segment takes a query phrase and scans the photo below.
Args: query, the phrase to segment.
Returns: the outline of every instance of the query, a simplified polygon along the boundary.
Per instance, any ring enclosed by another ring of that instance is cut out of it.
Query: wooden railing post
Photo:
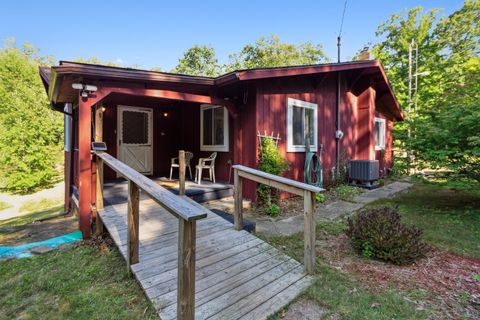
[[[96,156],[96,207],[97,213],[95,223],[95,231],[97,236],[103,235],[103,224],[98,214],[98,210],[104,209],[103,186],[103,171],[104,167],[103,165],[103,161],[100,157]]]
[[[128,183],[128,211],[127,216],[128,222],[127,245],[127,268],[130,272],[130,266],[134,264],[138,263],[139,259],[139,188],[134,182],[130,181]]]
[[[243,229],[243,210],[242,181],[243,181],[242,177],[240,177],[237,169],[234,169],[234,228],[239,231]]]
[[[304,262],[305,272],[308,274],[314,274],[315,272],[316,255],[315,248],[316,243],[315,232],[316,227],[315,210],[315,193],[307,190],[305,190],[304,193]]]
[[[179,195],[181,196],[185,195],[185,173],[186,169],[185,164],[185,152],[184,150],[180,150],[178,160],[179,158]]]
[[[182,320],[193,320],[195,315],[195,263],[196,241],[196,220],[190,221],[180,219],[179,222],[178,270],[177,289],[177,319]]]

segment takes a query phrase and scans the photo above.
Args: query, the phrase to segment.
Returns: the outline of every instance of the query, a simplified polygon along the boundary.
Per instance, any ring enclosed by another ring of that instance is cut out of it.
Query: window
[[[287,152],[305,152],[305,138],[308,139],[310,146],[310,150],[317,151],[318,141],[318,128],[317,113],[318,105],[316,104],[294,99],[288,98],[287,109]]]
[[[385,149],[385,142],[386,124],[385,119],[379,118],[375,118],[374,134],[375,138],[375,150],[381,150]]]
[[[201,151],[210,151],[229,152],[228,136],[228,112],[223,106],[201,105],[201,114],[200,118],[201,126],[200,138],[201,140]]]

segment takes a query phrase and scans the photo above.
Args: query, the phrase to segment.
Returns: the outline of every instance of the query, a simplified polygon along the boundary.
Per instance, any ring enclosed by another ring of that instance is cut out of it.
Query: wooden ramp
[[[209,210],[207,218],[198,221],[197,226],[195,310],[195,319],[265,319],[289,302],[311,283],[311,277],[305,275],[303,265],[246,231],[235,231],[232,225]],[[140,200],[140,228],[139,263],[132,265],[132,271],[163,320],[176,319],[177,294],[178,220],[152,200]],[[124,257],[127,253],[127,203],[104,207],[99,213],[103,223]],[[183,197],[197,206],[201,205]]]

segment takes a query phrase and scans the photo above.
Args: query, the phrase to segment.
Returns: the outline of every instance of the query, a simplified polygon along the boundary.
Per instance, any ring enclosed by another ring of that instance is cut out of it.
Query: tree
[[[24,45],[20,48],[16,47],[13,40],[9,40],[0,51],[0,177],[2,186],[8,190],[20,192],[28,192],[51,185],[59,175],[56,165],[60,160],[62,133],[62,118],[61,114],[50,109],[46,94],[38,73],[38,65],[53,64],[52,58],[38,56],[38,50],[30,45]]]
[[[322,50],[321,45],[314,45],[310,42],[302,43],[298,45],[285,43],[281,42],[278,36],[274,35],[268,37],[262,37],[253,44],[246,44],[239,53],[230,55],[230,62],[226,69],[230,71],[234,70],[258,68],[278,67],[287,66],[316,64],[328,61],[328,59]]]
[[[428,76],[420,77],[416,99],[418,99],[418,110],[411,115],[412,138],[408,139],[406,133],[407,123],[396,124],[396,145],[401,148],[412,150],[421,167],[444,167],[477,179],[473,163],[480,161],[474,141],[476,136],[470,128],[476,129],[475,124],[469,128],[456,129],[455,126],[460,123],[480,122],[479,114],[475,111],[478,105],[475,99],[467,99],[466,94],[478,93],[477,78],[473,75],[479,71],[478,66],[480,47],[480,0],[467,0],[461,8],[447,17],[440,17],[438,9],[424,12],[421,6],[399,14],[395,14],[378,28],[377,35],[384,38],[374,48],[374,56],[381,59],[401,105],[407,108],[408,82],[408,45],[414,39],[419,49],[419,72],[428,71]]]
[[[179,59],[178,64],[172,72],[176,73],[199,76],[206,76],[213,77],[218,76],[221,72],[221,67],[219,66],[215,51],[213,47],[204,45],[200,46],[198,45],[194,45],[185,52],[183,57]]]
[[[122,66],[118,64],[113,62],[107,61],[102,60],[96,57],[91,57],[86,59],[84,58],[77,58],[73,59],[74,62],[90,64],[101,65],[114,67],[118,67]]]

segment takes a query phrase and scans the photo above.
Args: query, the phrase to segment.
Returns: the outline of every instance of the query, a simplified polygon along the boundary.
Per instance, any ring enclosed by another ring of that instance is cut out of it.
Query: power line
[[[343,28],[344,19],[347,5],[347,0],[345,0],[344,5],[341,21],[338,37],[341,37],[342,32]]]
[[[347,0],[345,0],[344,5],[341,21],[339,32],[337,39],[337,62],[340,63],[340,54],[341,40],[341,36],[343,28],[344,19],[346,10],[347,2]]]

